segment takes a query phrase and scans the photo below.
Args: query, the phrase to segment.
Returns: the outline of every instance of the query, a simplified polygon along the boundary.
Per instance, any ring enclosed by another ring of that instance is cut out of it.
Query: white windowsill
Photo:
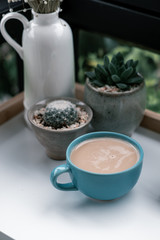
[[[143,147],[145,156],[142,173],[137,184],[131,192],[122,198],[112,201],[98,201],[88,198],[80,192],[65,192],[56,190],[50,183],[50,174],[53,168],[65,162],[66,161],[55,161],[48,158],[43,147],[39,143],[31,131],[25,125],[23,118],[23,112],[1,126],[0,127],[0,230],[14,239],[19,240],[29,240],[77,239],[110,239],[142,240],[159,239],[160,235],[160,138],[160,134],[155,133],[143,128],[139,128],[133,136]],[[63,180],[68,181],[68,176],[64,175]]]

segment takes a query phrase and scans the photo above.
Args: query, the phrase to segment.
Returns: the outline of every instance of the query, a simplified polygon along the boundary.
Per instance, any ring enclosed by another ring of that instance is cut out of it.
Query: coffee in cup
[[[107,173],[109,174],[123,171],[133,166],[137,162],[139,158],[139,154],[137,149],[131,144],[123,140],[114,138],[93,138],[95,139],[87,140],[79,144],[73,149],[71,153],[70,158],[73,164],[82,169],[88,171],[102,174]]]
[[[68,146],[66,154],[66,164],[61,165],[54,169],[51,174],[50,178],[53,186],[60,190],[71,191],[79,190],[80,191],[89,197],[101,200],[109,200],[121,197],[130,191],[135,185],[140,175],[142,167],[143,157],[143,150],[139,143],[133,139],[125,135],[119,133],[109,132],[95,132],[87,134],[81,136],[76,139]],[[66,172],[70,173],[71,181],[72,182],[63,184],[58,182],[58,176]]]

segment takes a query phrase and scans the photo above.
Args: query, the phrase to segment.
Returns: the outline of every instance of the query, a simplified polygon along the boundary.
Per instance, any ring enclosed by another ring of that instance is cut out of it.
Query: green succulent
[[[118,53],[112,57],[111,62],[106,54],[104,57],[104,65],[97,64],[97,65],[94,70],[94,72],[86,72],[86,76],[90,79],[90,82],[94,85],[98,87],[103,87],[104,85],[115,86],[121,90],[126,91],[124,90],[129,90],[133,85],[142,83],[144,81],[143,77],[139,74],[137,73],[136,68],[138,64],[138,61],[133,61],[133,59],[128,60],[125,64],[124,59],[124,58],[122,54],[120,52]]]
[[[76,107],[77,106],[69,101],[63,100],[56,100],[51,102],[46,106],[46,108],[43,117],[45,125],[50,126],[55,128],[55,129],[64,127],[69,126],[74,123],[78,120],[78,115]]]

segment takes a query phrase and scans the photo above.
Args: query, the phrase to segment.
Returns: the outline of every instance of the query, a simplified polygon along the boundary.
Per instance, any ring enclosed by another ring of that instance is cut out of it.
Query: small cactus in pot
[[[145,86],[143,77],[136,70],[138,62],[131,59],[125,62],[122,53],[117,53],[110,61],[108,57],[109,56],[105,56],[103,65],[98,64],[93,72],[86,72],[86,82],[85,86],[84,99],[87,104],[91,107],[93,111],[93,115],[92,126],[94,130],[99,131],[110,131],[122,133],[131,136],[142,120],[145,108],[146,96]]]
[[[66,154],[66,150],[69,144],[76,138],[88,132],[90,123],[93,115],[91,110],[89,106],[88,106],[83,102],[75,98],[63,97],[59,98],[48,98],[36,103],[29,109],[27,113],[28,119],[32,129],[40,143],[45,147],[47,155],[51,158],[57,160],[65,160]]]
[[[55,129],[64,127],[69,126],[74,123],[78,120],[78,115],[76,107],[77,106],[69,101],[63,100],[55,100],[57,101],[50,102],[46,107],[43,118],[44,120],[45,125],[51,126],[55,128]]]

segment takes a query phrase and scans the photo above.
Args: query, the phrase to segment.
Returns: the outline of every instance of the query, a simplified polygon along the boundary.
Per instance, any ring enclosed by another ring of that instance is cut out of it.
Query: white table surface
[[[133,136],[142,146],[145,154],[142,172],[139,181],[131,192],[125,196],[119,199],[111,201],[98,201],[89,198],[77,191],[73,192],[67,192],[59,191],[52,186],[50,182],[50,174],[53,168],[65,162],[66,161],[55,161],[48,158],[45,153],[44,149],[39,143],[31,131],[25,125],[22,113],[0,127],[0,230],[11,237],[17,240],[28,240],[77,239],[107,239],[111,240],[116,239],[137,240],[156,240],[160,239],[160,135],[140,127]],[[61,181],[68,181],[68,175],[63,175]]]

